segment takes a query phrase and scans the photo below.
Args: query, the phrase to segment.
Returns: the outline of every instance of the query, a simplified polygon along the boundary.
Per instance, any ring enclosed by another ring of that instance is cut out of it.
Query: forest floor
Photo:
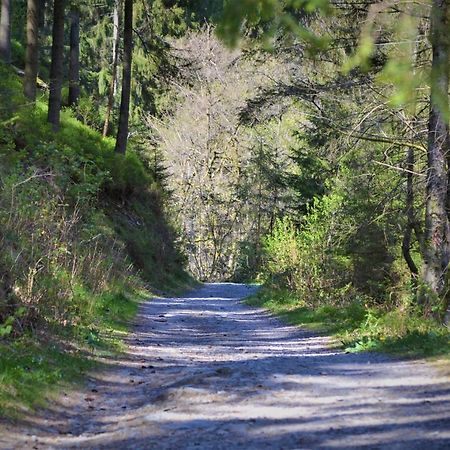
[[[127,351],[116,359],[108,361],[110,368],[90,374],[86,389],[64,395],[47,409],[14,424],[0,424],[0,448],[35,449],[53,448],[124,449],[289,449],[337,448],[442,449],[450,447],[450,376],[425,360],[406,360],[375,353],[347,354],[336,348],[329,338],[285,324],[265,311],[247,306],[241,300],[254,292],[255,287],[236,284],[207,284],[183,297],[153,299],[143,305],[133,333],[129,334]]]

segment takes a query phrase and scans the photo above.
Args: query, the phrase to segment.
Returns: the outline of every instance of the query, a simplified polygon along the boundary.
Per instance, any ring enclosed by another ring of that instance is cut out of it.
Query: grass
[[[134,292],[120,289],[114,293],[110,292],[99,295],[94,301],[93,318],[91,323],[63,328],[59,325],[50,326],[46,334],[29,334],[12,341],[0,341],[0,418],[17,419],[24,413],[46,405],[49,400],[64,389],[70,389],[83,382],[86,371],[100,368],[105,357],[117,356],[124,350],[123,339],[128,332],[142,302],[153,295],[143,288]],[[167,287],[167,291],[173,292],[192,285],[191,280],[186,280],[182,288],[180,283],[178,289]],[[88,295],[87,291],[77,295]],[[170,285],[176,285],[175,280]]]
[[[278,315],[289,324],[301,326],[322,333],[332,335],[340,345],[348,352],[368,351],[378,351],[413,357],[436,356],[450,356],[450,333],[448,329],[420,316],[409,309],[399,309],[388,311],[379,308],[366,306],[356,301],[344,306],[323,305],[312,308],[297,298],[292,293],[272,290],[264,288],[254,296],[247,300],[250,305],[266,308]]]
[[[34,338],[23,338],[11,344],[0,344],[0,417],[16,417],[29,409],[44,405],[49,395],[56,390],[80,380],[85,371],[93,367],[94,362],[77,349],[69,351],[56,344],[46,344],[38,341]]]
[[[104,357],[118,354],[123,348],[122,338],[128,332],[131,321],[135,317],[141,302],[150,296],[149,292],[142,290],[134,293],[119,291],[98,296],[93,313],[95,320],[87,326],[81,325],[63,328],[56,326],[50,327],[46,334],[29,334],[12,341],[0,343],[0,417],[16,418],[25,412],[45,405],[50,397],[63,389],[70,388],[82,381],[85,372],[99,367]]]

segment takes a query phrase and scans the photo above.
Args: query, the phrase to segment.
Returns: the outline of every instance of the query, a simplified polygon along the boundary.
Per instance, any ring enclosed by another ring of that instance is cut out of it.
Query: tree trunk
[[[48,110],[48,122],[52,124],[53,131],[58,131],[60,126],[60,118],[63,75],[64,38],[64,24],[65,0],[54,0],[53,13],[52,47],[51,52],[50,83],[50,88]]]
[[[118,52],[119,48],[119,2],[120,1],[116,0],[114,7],[113,18],[113,32],[112,55],[112,77],[111,82],[109,88],[108,98],[108,102],[103,131],[103,136],[106,137],[108,133],[109,129],[110,119],[112,111],[114,104],[114,99],[116,91],[117,77]]]
[[[11,16],[12,0],[2,0],[1,5],[0,32],[0,57],[5,63],[10,64],[11,62]]]
[[[441,297],[445,290],[445,278],[450,257],[450,234],[448,212],[448,153],[450,149],[449,142],[448,116],[449,60],[448,16],[449,10],[449,0],[433,0],[431,14],[431,23],[430,38],[433,55],[431,73],[431,102],[429,118],[428,141],[428,148],[427,152],[428,164],[426,190],[425,243],[423,277],[429,291],[422,300],[428,313],[433,305],[433,297]]]
[[[68,102],[69,106],[77,105],[80,93],[80,85],[79,81],[80,67],[80,11],[76,8],[72,8],[70,15],[71,22],[70,31],[70,51],[69,74],[69,95]]]
[[[39,60],[39,28],[40,8],[40,4],[39,0],[27,0],[27,23],[26,27],[27,37],[27,43],[25,61],[24,90],[25,96],[32,102],[36,102],[36,89]]]
[[[404,233],[402,245],[402,252],[411,274],[412,281],[415,288],[419,271],[411,255],[411,246],[412,236],[415,224],[414,199],[413,180],[413,176],[415,157],[413,148],[408,148],[406,158],[406,175],[407,179],[406,196],[406,203],[405,210],[407,221]]]
[[[128,135],[128,129],[130,102],[131,90],[132,51],[133,47],[132,31],[133,13],[133,0],[125,0],[124,13],[124,46],[123,67],[122,88],[119,121],[119,125],[116,142],[115,151],[116,153],[125,154],[126,150]]]

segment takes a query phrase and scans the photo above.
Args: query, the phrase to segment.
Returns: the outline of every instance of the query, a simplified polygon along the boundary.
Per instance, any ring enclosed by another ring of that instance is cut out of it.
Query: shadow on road
[[[17,449],[29,444],[33,448],[201,449],[387,448],[450,448],[450,382],[423,361],[398,360],[379,354],[345,354],[330,347],[327,338],[284,324],[264,311],[245,306],[240,299],[252,293],[255,288],[237,284],[210,284],[182,298],[154,299],[143,305],[135,331],[128,339],[129,351],[116,361],[104,361],[110,368],[92,376],[83,399],[69,408],[66,399],[53,403],[49,410],[10,429],[8,447],[16,439]],[[25,428],[29,436],[19,437]]]

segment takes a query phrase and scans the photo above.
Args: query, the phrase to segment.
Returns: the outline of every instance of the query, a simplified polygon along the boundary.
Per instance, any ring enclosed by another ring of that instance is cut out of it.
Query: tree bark
[[[40,8],[40,0],[27,0],[27,23],[26,27],[27,37],[27,43],[25,61],[24,90],[25,96],[32,102],[36,101],[36,89],[39,61],[39,30]]]
[[[132,30],[133,14],[133,0],[125,0],[124,11],[124,45],[123,68],[122,86],[121,101],[119,119],[119,125],[116,142],[115,151],[116,153],[125,154],[127,145],[129,116],[131,89],[132,52],[133,48]]]
[[[76,8],[72,8],[70,15],[71,22],[70,29],[70,50],[69,73],[69,95],[68,102],[69,106],[77,105],[80,93],[80,84],[79,80],[80,74],[80,11]]]
[[[406,202],[405,211],[407,220],[402,243],[402,252],[405,260],[411,273],[411,277],[415,287],[419,272],[417,267],[411,255],[411,246],[412,236],[415,224],[414,201],[413,178],[414,165],[415,161],[414,148],[408,148],[406,156],[406,175],[407,179],[406,194]]]
[[[48,108],[48,122],[52,124],[53,131],[58,131],[60,126],[60,118],[62,94],[63,72],[64,40],[64,24],[65,0],[54,0],[53,13],[52,47],[51,52],[50,83],[50,88]]]
[[[113,18],[113,32],[112,55],[112,77],[111,82],[109,87],[108,98],[108,102],[105,119],[103,131],[103,136],[106,137],[108,133],[111,115],[114,104],[114,99],[116,91],[117,79],[118,52],[119,48],[119,0],[116,0],[114,7]]]
[[[5,63],[10,64],[11,62],[11,16],[12,0],[2,0],[1,5],[0,32],[0,57]]]
[[[450,237],[448,199],[448,169],[449,135],[448,118],[449,108],[448,99],[449,77],[449,40],[448,36],[449,24],[448,18],[449,10],[449,0],[433,0],[431,14],[431,22],[430,39],[433,53],[431,73],[431,91],[428,136],[428,147],[427,151],[428,163],[426,190],[425,237],[424,241],[425,247],[423,277],[429,292],[422,299],[428,313],[433,305],[433,297],[442,297],[445,290],[445,280],[448,264],[450,260]]]

